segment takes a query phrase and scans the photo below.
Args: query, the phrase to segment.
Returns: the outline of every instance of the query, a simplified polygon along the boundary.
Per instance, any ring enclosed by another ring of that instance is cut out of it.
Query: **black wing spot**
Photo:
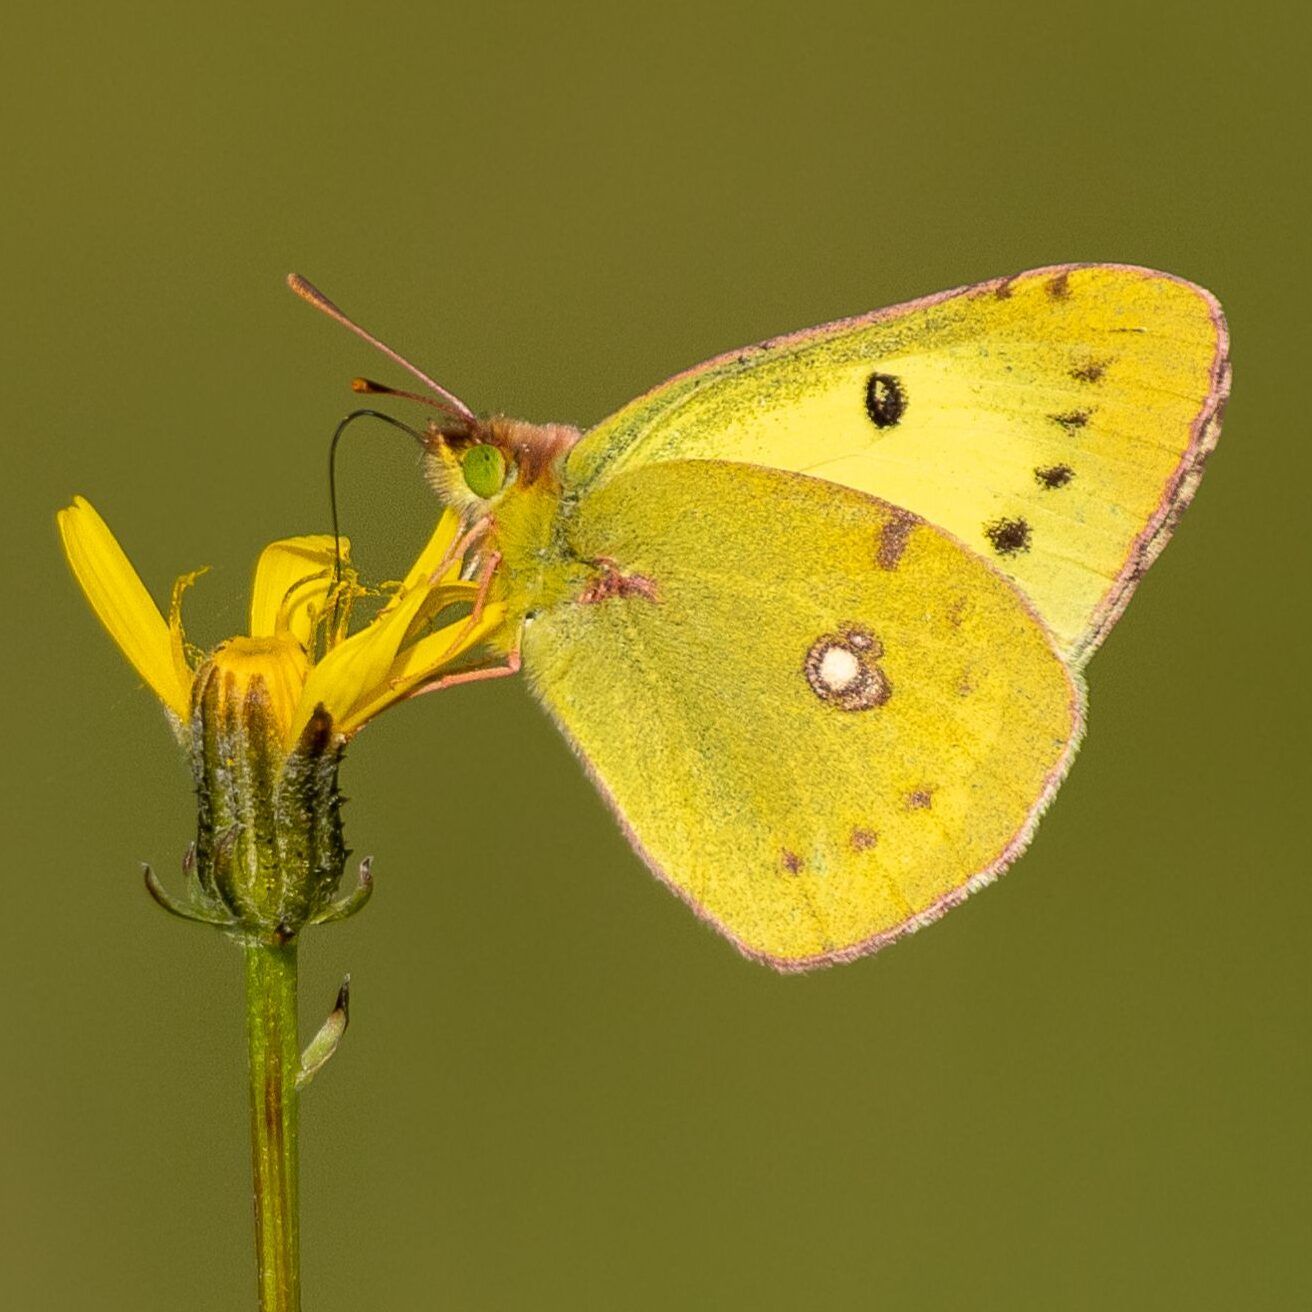
[[[1088,410],[1072,410],[1064,413],[1049,415],[1050,420],[1068,432],[1072,433],[1085,427],[1089,422],[1092,412]]]
[[[1070,483],[1074,476],[1074,471],[1070,466],[1062,464],[1045,467],[1037,467],[1034,471],[1035,478],[1039,485],[1045,489],[1054,490],[1065,486]]]
[[[891,375],[875,372],[868,377],[865,390],[865,405],[868,416],[877,428],[884,429],[895,426],[904,415],[907,405],[906,393],[899,379]]]
[[[1103,378],[1109,363],[1108,361],[1092,361],[1086,365],[1075,368],[1070,371],[1069,376],[1076,381],[1088,383],[1097,383]]]
[[[985,526],[984,532],[998,555],[1005,556],[1012,556],[1029,550],[1031,542],[1031,528],[1024,518],[1009,518],[1003,517]]]
[[[903,512],[895,511],[890,518],[881,525],[876,556],[879,567],[884,570],[893,570],[897,568],[913,530],[918,522],[914,517]]]

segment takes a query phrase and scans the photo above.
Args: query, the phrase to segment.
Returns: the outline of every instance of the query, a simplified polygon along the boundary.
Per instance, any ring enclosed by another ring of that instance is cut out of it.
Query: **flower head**
[[[247,633],[229,638],[202,654],[187,644],[181,621],[182,598],[198,573],[183,575],[175,582],[167,621],[94,507],[80,496],[57,517],[64,548],[73,572],[101,622],[166,709],[178,736],[189,749],[200,806],[195,852],[184,864],[192,880],[189,910],[173,903],[147,871],[148,888],[170,910],[269,941],[286,941],[308,922],[341,917],[359,908],[368,892],[367,866],[356,894],[334,902],[347,855],[342,836],[337,774],[344,742],[382,710],[427,688],[444,671],[486,642],[504,620],[504,603],[486,600],[477,583],[464,579],[458,515],[448,510],[403,582],[382,591],[387,600],[370,621],[351,634],[352,611],[367,593],[349,563],[348,545],[322,535],[279,540],[264,549],[256,566]]]
[[[181,621],[182,596],[202,570],[181,576],[174,585],[168,620],[162,615],[106,524],[90,503],[78,496],[57,518],[70,567],[100,620],[144,681],[157,694],[185,741],[193,729],[196,689],[212,666],[231,680],[233,693],[260,681],[283,749],[289,750],[321,706],[337,736],[347,739],[383,709],[416,693],[448,667],[487,640],[503,619],[504,605],[495,601],[433,629],[431,622],[453,607],[475,603],[478,585],[461,577],[463,561],[457,550],[458,517],[447,510],[411,570],[371,621],[354,633],[347,632],[353,605],[365,593],[349,563],[349,545],[343,539],[340,565],[331,535],[302,536],[272,542],[260,555],[255,571],[247,634],[227,639],[197,660],[187,644]]]

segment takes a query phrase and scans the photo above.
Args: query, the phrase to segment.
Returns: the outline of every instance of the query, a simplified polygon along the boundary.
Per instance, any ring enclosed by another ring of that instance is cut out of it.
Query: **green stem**
[[[295,940],[283,945],[255,942],[245,943],[245,959],[252,1160],[260,1312],[300,1312],[298,1173],[298,1096],[295,1081],[300,1062],[297,1020],[297,948]]]

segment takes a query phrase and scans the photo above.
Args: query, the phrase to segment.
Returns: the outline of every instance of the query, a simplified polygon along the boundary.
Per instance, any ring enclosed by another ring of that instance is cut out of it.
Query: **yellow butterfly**
[[[1227,330],[1217,301],[1200,287],[1151,269],[1069,264],[964,288],[736,350],[676,376],[584,434],[571,427],[478,417],[458,399],[364,332],[297,276],[292,288],[420,376],[443,414],[425,433],[427,471],[440,497],[464,513],[486,595],[504,600],[509,618],[495,645],[505,660],[443,682],[523,670],[652,871],[748,956],[787,971],[857,958],[937,918],[1016,859],[1071,763],[1085,718],[1082,666],[1112,626],[1193,494],[1218,432],[1229,381]],[[358,391],[395,391],[359,380]]]

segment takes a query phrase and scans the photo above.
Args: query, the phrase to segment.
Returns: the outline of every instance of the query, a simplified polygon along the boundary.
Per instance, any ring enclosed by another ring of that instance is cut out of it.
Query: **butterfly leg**
[[[414,697],[459,684],[512,675],[520,670],[520,658],[518,650],[508,653],[505,665],[460,671],[437,679],[414,689],[406,696]],[[493,552],[486,557],[479,569],[479,585],[472,610],[460,632],[453,641],[452,647],[458,646],[472,627],[477,624],[482,615],[490,586],[495,570],[501,559],[500,553]]]
[[[408,697],[415,697],[461,684],[487,680],[510,676],[518,673],[521,667],[521,658],[517,649],[507,654],[505,665],[466,670],[443,676],[412,691]]]
[[[433,571],[429,579],[430,584],[436,584],[453,561],[463,556],[473,544],[485,535],[493,525],[492,516],[483,516],[472,525],[469,530],[447,549],[438,565]]]
[[[470,628],[481,618],[494,573],[502,558],[501,553],[495,551],[488,554],[480,566],[478,581],[479,585],[472,610],[467,623]]]
[[[486,600],[495,571],[502,558],[499,552],[491,552],[480,564],[478,576],[478,587],[471,612],[452,643],[453,647],[459,646],[481,619],[485,606]]]

